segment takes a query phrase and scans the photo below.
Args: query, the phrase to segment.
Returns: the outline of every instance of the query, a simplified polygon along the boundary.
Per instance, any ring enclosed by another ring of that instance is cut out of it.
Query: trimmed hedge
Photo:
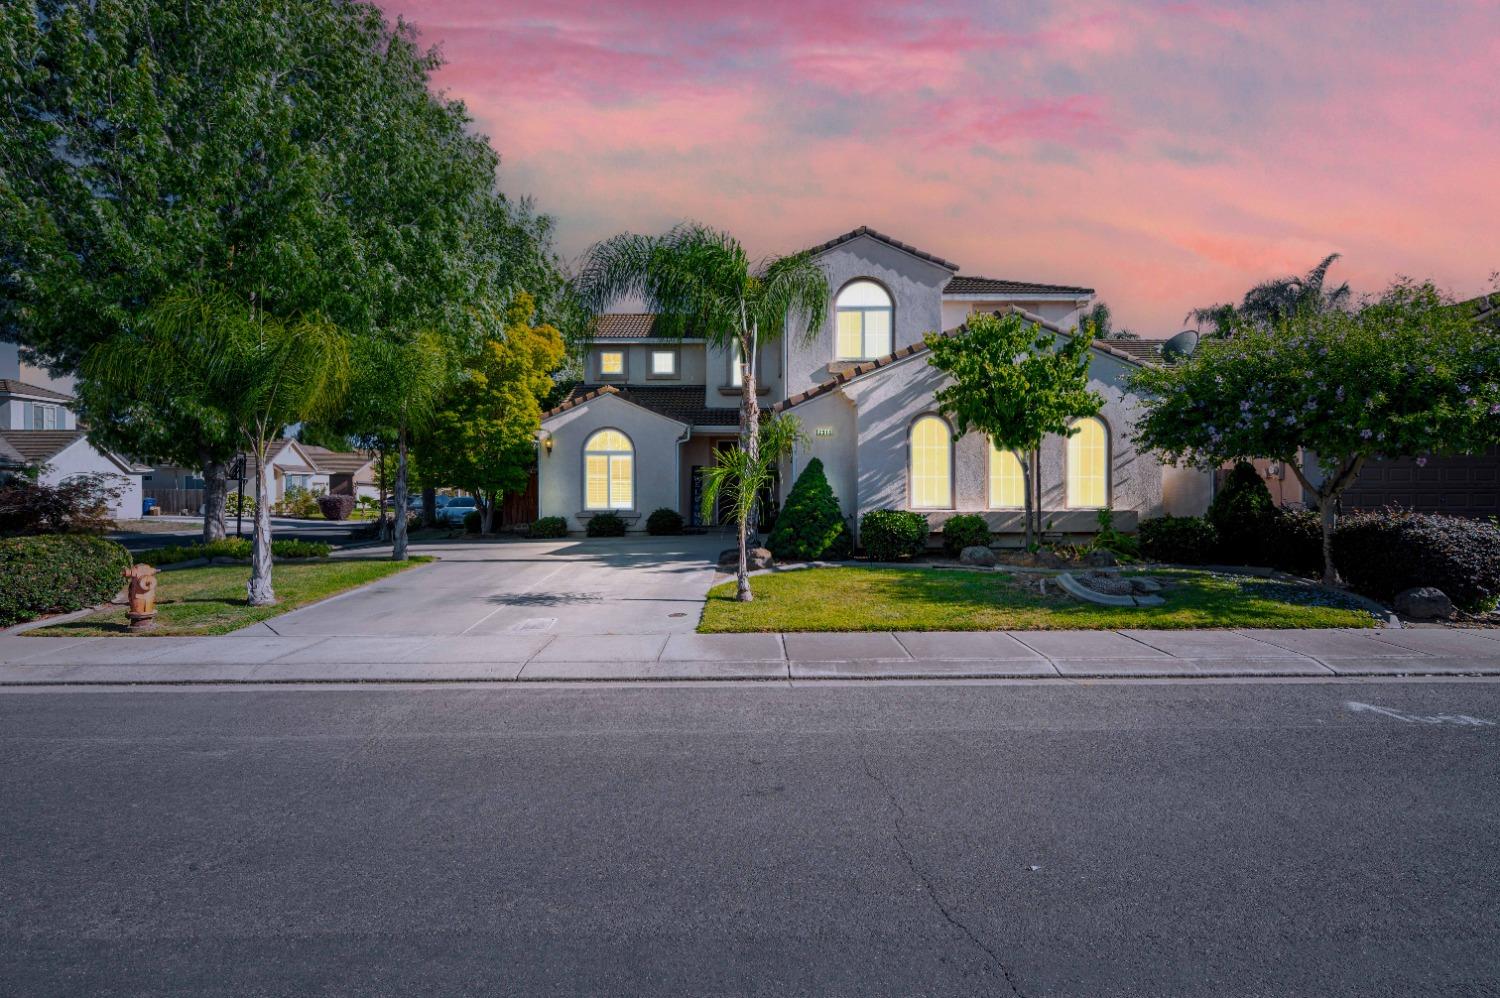
[[[910,511],[879,509],[865,513],[860,522],[860,543],[871,561],[894,561],[912,557],[924,551],[930,531],[929,523],[923,514]]]
[[[1323,570],[1322,536],[1319,515],[1315,510],[1283,508],[1270,521],[1266,542],[1270,565],[1290,573],[1319,578]]]
[[[1182,564],[1204,564],[1215,560],[1218,546],[1218,535],[1212,524],[1202,517],[1169,515],[1145,520],[1139,524],[1138,535],[1141,555],[1148,560]]]
[[[605,512],[596,514],[589,519],[586,530],[587,537],[621,537],[626,533],[626,522],[617,514]]]
[[[46,535],[0,539],[0,626],[7,626],[33,619],[44,614],[68,612],[99,604],[113,597],[124,586],[123,571],[132,564],[130,553],[117,543],[89,535]]]
[[[529,532],[532,538],[561,538],[567,535],[567,524],[565,518],[560,516],[541,517],[533,522]]]
[[[139,552],[136,561],[158,567],[203,558],[229,558],[245,561],[251,560],[253,542],[248,538],[226,538],[213,542],[171,546]],[[271,546],[273,558],[304,558],[327,557],[332,549],[327,543],[294,539],[273,539]]]
[[[1209,506],[1206,516],[1217,532],[1219,549],[1216,560],[1228,564],[1266,564],[1268,560],[1267,540],[1277,509],[1263,478],[1249,462],[1241,461],[1235,465]]]
[[[337,495],[318,495],[315,500],[319,510],[326,520],[339,521],[347,519],[354,509],[356,504],[356,499],[354,495],[341,494]]]
[[[682,515],[675,510],[663,507],[655,510],[648,517],[646,526],[648,534],[655,535],[674,535],[681,534],[685,525]]]
[[[961,514],[951,518],[944,523],[942,530],[942,540],[945,553],[954,558],[958,557],[965,548],[975,546],[989,547],[992,539],[988,524],[981,514]]]
[[[1340,521],[1332,536],[1333,561],[1348,585],[1362,594],[1388,602],[1405,589],[1430,585],[1441,590],[1463,611],[1476,612],[1492,608],[1500,597],[1500,529],[1491,523],[1438,515],[1414,513],[1397,508],[1347,516]]]
[[[851,552],[851,537],[836,498],[828,482],[821,459],[812,458],[797,478],[765,544],[777,561],[800,561],[824,558],[839,559],[847,558]]]

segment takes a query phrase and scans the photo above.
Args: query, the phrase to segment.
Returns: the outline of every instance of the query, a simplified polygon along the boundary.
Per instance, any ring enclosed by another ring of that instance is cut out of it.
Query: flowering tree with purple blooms
[[[1430,454],[1474,454],[1500,442],[1500,339],[1477,325],[1431,284],[1402,279],[1352,312],[1305,309],[1273,324],[1240,323],[1227,338],[1208,341],[1179,364],[1142,369],[1132,383],[1146,397],[1135,442],[1170,459],[1212,469],[1229,460],[1273,458],[1291,468],[1321,515],[1325,583],[1337,581],[1329,550],[1337,500],[1372,456],[1424,458]]]

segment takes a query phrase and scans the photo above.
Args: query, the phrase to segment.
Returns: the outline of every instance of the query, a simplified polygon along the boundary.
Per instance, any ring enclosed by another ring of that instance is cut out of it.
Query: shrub
[[[1097,515],[1098,531],[1086,547],[1088,551],[1108,551],[1126,560],[1133,560],[1140,557],[1140,542],[1137,536],[1120,531],[1113,526],[1113,510],[1107,507],[1100,510]]]
[[[1191,516],[1168,516],[1141,521],[1138,533],[1141,554],[1150,560],[1182,564],[1201,564],[1212,561],[1215,557],[1218,546],[1217,534],[1213,525],[1204,518]]]
[[[860,521],[860,542],[867,556],[874,561],[893,561],[911,557],[923,552],[930,530],[926,516],[916,512],[885,509],[868,511]]]
[[[247,493],[243,494],[236,491],[227,494],[225,507],[227,516],[234,516],[241,515],[245,517],[251,517],[255,515],[256,505],[253,495]]]
[[[84,535],[51,535],[0,539],[0,616],[0,627],[29,620],[46,613],[69,612],[98,604],[110,598],[124,586],[123,570],[131,565],[131,556],[121,545],[101,538]]]
[[[115,476],[100,474],[79,474],[71,477],[54,486],[34,481],[22,475],[13,475],[0,482],[0,534],[102,533],[112,525],[112,505],[118,501],[122,491]]]
[[[340,521],[348,518],[355,508],[356,500],[353,495],[318,495],[315,500],[318,509],[326,520]]]
[[[287,487],[284,497],[280,502],[273,504],[272,511],[277,515],[295,518],[313,518],[319,515],[318,495],[311,490],[295,486]]]
[[[673,535],[680,534],[684,527],[684,520],[680,513],[675,510],[663,507],[657,509],[651,513],[647,520],[647,533],[653,535]]]
[[[1264,564],[1267,560],[1267,541],[1277,509],[1264,481],[1251,463],[1240,461],[1235,465],[1209,506],[1207,518],[1217,532],[1219,547],[1217,558],[1223,562],[1235,564],[1249,563]]]
[[[813,457],[796,480],[769,534],[766,546],[777,560],[809,560],[823,558],[847,558],[851,551],[851,537],[837,500],[827,480],[822,461]]]
[[[1493,607],[1500,594],[1500,528],[1488,523],[1447,516],[1414,513],[1400,509],[1386,509],[1342,518],[1332,536],[1333,563],[1351,588],[1370,597],[1389,602],[1399,592],[1416,586],[1433,586],[1443,591],[1458,608],[1472,613]]]
[[[537,538],[558,538],[565,537],[567,533],[567,523],[565,518],[560,516],[541,517],[532,523],[530,530],[530,536]]]
[[[482,523],[482,515],[480,511],[476,509],[464,515],[463,520],[463,525],[465,532],[473,534],[480,534]]]
[[[331,546],[327,543],[297,539],[272,540],[271,549],[274,558],[318,558],[327,557],[331,552]]]
[[[623,536],[626,532],[626,523],[621,517],[613,513],[606,512],[596,514],[589,519],[586,530],[587,537],[616,537]]]
[[[965,548],[975,546],[988,546],[991,542],[991,532],[984,517],[978,514],[961,514],[951,518],[944,523],[942,530],[943,551],[951,557],[958,557]]]
[[[228,558],[240,561],[249,561],[252,554],[252,539],[231,537],[211,542],[169,546],[140,552],[136,561],[159,567],[204,558]],[[289,539],[273,539],[271,546],[273,558],[294,558],[327,557],[332,549],[328,543],[287,538]]]
[[[1270,521],[1266,545],[1269,563],[1275,568],[1292,573],[1312,577],[1320,577],[1323,570],[1322,535],[1319,515],[1315,510],[1282,508]]]

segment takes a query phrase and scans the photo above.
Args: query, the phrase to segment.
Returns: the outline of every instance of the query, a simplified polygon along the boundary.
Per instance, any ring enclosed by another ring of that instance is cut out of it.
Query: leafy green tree
[[[503,495],[525,489],[534,464],[542,401],[550,395],[554,386],[551,375],[563,361],[566,349],[561,333],[548,323],[537,323],[531,295],[519,292],[504,313],[503,324],[464,365],[464,369],[430,419],[418,445],[419,457],[428,476],[474,493],[481,513],[481,533],[492,533],[495,512]]]
[[[1062,338],[1015,313],[974,315],[956,335],[928,334],[929,363],[953,380],[937,392],[935,400],[954,425],[956,437],[975,429],[986,435],[998,449],[1016,452],[1020,459],[1024,490],[1025,545],[1032,548],[1037,517],[1034,507],[1033,468],[1038,450],[1047,434],[1072,435],[1074,420],[1098,414],[1104,398],[1088,388],[1090,349],[1093,339],[1088,329]]]
[[[1200,325],[1209,324],[1215,336],[1224,337],[1244,323],[1272,324],[1286,319],[1301,311],[1335,311],[1350,308],[1352,293],[1347,282],[1330,288],[1327,282],[1328,270],[1342,255],[1335,253],[1327,256],[1304,276],[1288,276],[1260,283],[1247,292],[1239,305],[1219,304],[1191,310],[1185,318]]]
[[[705,522],[712,522],[716,510],[728,508],[737,526],[739,553],[736,575],[736,600],[746,602],[754,600],[748,574],[748,530],[756,511],[761,493],[772,485],[776,469],[782,460],[789,456],[801,436],[800,422],[792,415],[771,418],[760,430],[760,448],[754,452],[742,447],[717,452],[714,464],[704,469],[701,512]]]
[[[576,281],[579,299],[594,316],[623,298],[635,298],[658,316],[657,327],[666,336],[696,335],[716,345],[731,345],[737,350],[741,366],[740,444],[752,463],[758,456],[761,425],[755,378],[755,359],[762,343],[771,343],[790,331],[809,338],[817,333],[826,318],[830,292],[826,276],[809,252],[752,261],[738,240],[728,233],[686,222],[657,237],[623,233],[596,244],[587,253]],[[746,560],[748,532],[742,532],[740,558]],[[752,509],[749,530],[753,533],[755,513]]]
[[[1500,341],[1445,299],[1432,284],[1400,280],[1355,311],[1304,309],[1272,325],[1237,319],[1225,339],[1208,341],[1179,364],[1142,369],[1133,384],[1146,398],[1136,437],[1138,445],[1212,470],[1227,461],[1270,457],[1290,467],[1321,514],[1325,582],[1337,581],[1329,547],[1338,499],[1370,458],[1479,453],[1500,440]]]
[[[251,606],[273,605],[269,497],[262,495],[265,464],[270,446],[290,425],[315,418],[342,403],[348,375],[348,343],[338,328],[315,317],[285,320],[227,292],[215,291],[197,295],[181,293],[167,297],[148,312],[137,330],[93,347],[83,360],[84,377],[110,385],[121,395],[136,394],[169,378],[197,404],[213,403],[242,441],[251,460],[256,487],[256,504],[248,601]]]

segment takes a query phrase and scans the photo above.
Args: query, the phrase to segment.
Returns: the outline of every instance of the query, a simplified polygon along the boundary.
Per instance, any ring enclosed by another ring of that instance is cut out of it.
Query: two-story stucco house
[[[976,312],[1016,309],[1058,335],[1068,335],[1093,297],[1092,289],[958,275],[958,265],[864,227],[813,248],[834,295],[824,327],[811,338],[786,337],[755,358],[762,405],[798,416],[806,437],[780,478],[782,496],[811,457],[821,458],[844,513],[852,520],[877,507],[925,512],[936,531],[956,512],[982,512],[996,532],[1020,534],[1022,493],[1018,460],[973,432],[956,441],[933,401],[946,376],[929,366],[923,339],[929,332],[954,330]],[[598,512],[615,511],[637,530],[656,508],[670,507],[697,524],[701,475],[717,449],[736,446],[739,390],[734,352],[693,338],[669,339],[654,334],[651,315],[605,315],[586,346],[584,381],[543,418],[539,435],[539,516],[562,516],[578,531]],[[1125,381],[1141,360],[1106,343],[1097,343],[1091,361],[1091,386],[1107,399],[1099,418],[1084,421],[1076,435],[1047,441],[1039,453],[1038,484],[1044,525],[1063,534],[1094,531],[1101,507],[1115,510],[1117,526],[1130,530],[1140,518],[1165,512],[1200,512],[1207,493],[1195,472],[1165,467],[1152,455],[1136,453],[1130,439],[1137,404]]]

